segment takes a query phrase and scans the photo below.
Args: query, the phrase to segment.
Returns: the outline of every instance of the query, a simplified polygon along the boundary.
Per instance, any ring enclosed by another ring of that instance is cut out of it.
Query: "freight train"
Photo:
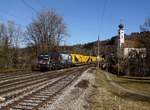
[[[38,56],[38,68],[42,71],[49,70],[53,70],[65,68],[75,66],[81,65],[88,64],[96,63],[97,61],[97,57],[95,56],[88,56],[80,54],[70,54],[62,52],[49,52],[47,53],[43,53]]]

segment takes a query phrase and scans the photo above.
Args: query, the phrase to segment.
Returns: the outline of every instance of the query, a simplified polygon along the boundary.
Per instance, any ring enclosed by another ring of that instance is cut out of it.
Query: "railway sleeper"
[[[53,91],[51,91],[45,90],[47,91],[43,91],[39,94],[43,94],[48,95],[53,93]]]
[[[23,110],[20,108],[11,108],[11,110]]]
[[[37,106],[38,104],[39,103],[34,103],[26,102],[22,102],[20,103],[19,104],[19,105],[28,106]]]
[[[43,101],[39,100],[32,100],[28,99],[30,100],[24,100],[24,102],[29,103],[41,103]]]
[[[15,109],[27,110],[32,110],[34,108],[30,106],[19,105],[15,105],[17,106],[12,107],[12,109],[17,110]]]
[[[32,100],[44,101],[47,99],[45,98],[32,97],[32,98],[29,99]]]
[[[34,97],[38,98],[48,98],[50,96],[40,95],[38,95]]]
[[[37,94],[39,96],[48,96],[48,97],[52,95],[54,93],[40,93],[39,95]]]

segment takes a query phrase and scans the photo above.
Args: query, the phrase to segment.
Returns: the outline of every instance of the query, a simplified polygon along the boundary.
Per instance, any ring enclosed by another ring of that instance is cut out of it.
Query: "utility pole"
[[[129,77],[130,73],[130,63],[129,58],[130,60],[129,51],[129,45],[128,48],[128,54],[127,58],[128,62],[127,61],[128,66],[128,70],[127,74]]]
[[[98,37],[98,41],[97,42],[98,48],[97,55],[98,53],[97,57],[98,63],[97,67],[99,70],[99,59],[100,61],[99,52],[99,35]]]

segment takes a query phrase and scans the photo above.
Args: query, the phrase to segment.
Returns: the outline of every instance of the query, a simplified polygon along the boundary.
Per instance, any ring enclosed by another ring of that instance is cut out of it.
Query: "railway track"
[[[32,76],[21,77],[21,79],[10,79],[6,82],[0,82],[0,96],[2,96],[6,98],[6,101],[1,103],[0,104],[0,109],[4,110],[8,110],[12,109],[17,110],[28,110],[28,109],[32,110],[36,110],[41,107],[43,107],[43,105],[52,103],[52,100],[56,99],[54,97],[58,94],[67,86],[80,75],[84,71],[87,66],[86,67],[82,67],[67,69],[63,71],[63,70],[49,72],[31,75]]]
[[[62,75],[64,74],[59,74],[59,72],[48,72],[46,73],[35,74],[33,75],[31,74],[30,76],[26,77],[26,76],[24,77],[11,79],[7,81],[3,82],[0,83],[0,96],[2,96],[10,99],[12,96],[13,98],[17,95],[22,92],[25,92],[27,90],[26,87],[29,89],[33,87],[31,86],[34,86],[35,84],[35,86],[41,82],[43,82],[56,77],[59,75],[57,74]],[[68,72],[72,70],[70,69],[66,71],[64,72]]]
[[[5,75],[0,74],[0,81],[7,80],[11,79],[18,78],[31,75],[32,74],[39,73],[37,72],[33,72],[29,71],[29,72],[15,73],[7,73],[6,75],[4,74]]]

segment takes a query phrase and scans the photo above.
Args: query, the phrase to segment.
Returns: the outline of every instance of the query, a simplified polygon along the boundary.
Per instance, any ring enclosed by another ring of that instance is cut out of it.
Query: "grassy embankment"
[[[126,93],[125,91],[119,90],[119,88],[113,87],[110,83],[111,81],[107,79],[103,71],[99,70],[98,70],[96,74],[95,87],[95,94],[92,96],[90,98],[91,109],[94,110],[149,110],[150,106],[150,102],[147,102],[145,99],[144,102],[142,98],[142,100],[136,99],[136,97],[132,97],[131,94]],[[110,76],[111,80],[127,89],[130,89],[134,91],[143,91],[143,93],[148,94],[150,89],[148,88],[149,86],[145,82],[145,80],[141,80],[140,79],[141,84],[140,82],[134,79],[130,79],[118,77],[112,74],[110,74]],[[141,88],[137,86],[142,86]],[[146,80],[147,83],[149,80]]]
[[[8,69],[0,69],[0,73],[1,73],[14,72],[18,70],[11,68],[10,68]]]
[[[144,94],[148,96],[150,96],[150,77],[142,77],[144,78],[136,77],[117,77],[116,75],[110,74],[108,75],[110,76],[112,81],[116,83],[125,88],[140,94]]]

